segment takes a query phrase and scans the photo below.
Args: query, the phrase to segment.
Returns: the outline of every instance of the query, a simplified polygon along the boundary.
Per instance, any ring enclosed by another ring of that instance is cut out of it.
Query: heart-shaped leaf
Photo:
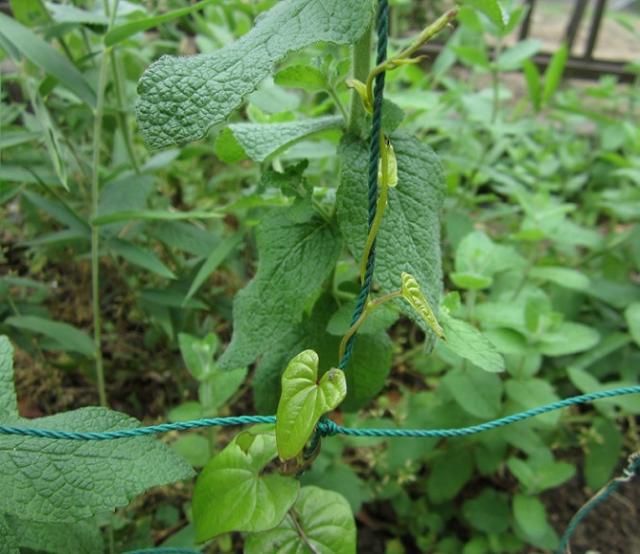
[[[276,455],[276,441],[272,430],[258,427],[241,433],[221,452],[209,462],[197,480],[193,497],[193,510],[197,540],[201,542],[226,532],[235,531],[257,532],[271,529],[280,523],[298,496],[299,484],[294,478],[275,474],[262,475],[262,470]]]
[[[346,396],[346,381],[344,373],[339,369],[331,369],[323,375],[319,382],[317,381],[318,365],[318,355],[312,350],[305,350],[291,360],[282,376],[282,391],[277,411],[276,436],[278,455],[284,460],[295,458],[302,450],[309,439],[318,421],[323,414],[335,408]]]

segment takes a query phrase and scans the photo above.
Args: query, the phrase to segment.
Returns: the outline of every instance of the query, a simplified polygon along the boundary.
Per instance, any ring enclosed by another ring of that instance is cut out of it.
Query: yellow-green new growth
[[[424,295],[416,279],[409,273],[403,272],[401,275],[401,289],[403,298],[417,311],[436,335],[442,340],[446,340],[444,332],[435,315],[428,301]]]

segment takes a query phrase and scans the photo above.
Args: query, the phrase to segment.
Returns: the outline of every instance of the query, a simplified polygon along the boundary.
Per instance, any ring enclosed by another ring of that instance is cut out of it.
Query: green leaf
[[[1,554],[20,554],[19,545],[17,537],[13,526],[1,512],[0,515],[0,541],[2,541],[0,545],[3,549]]]
[[[470,6],[481,12],[488,17],[493,24],[500,30],[506,27],[509,21],[509,16],[502,3],[500,0],[464,0],[465,5]]]
[[[141,18],[116,26],[109,30],[105,37],[104,41],[106,47],[111,47],[135,34],[161,25],[183,17],[203,8],[216,0],[204,0],[188,7],[173,10],[161,15]]]
[[[523,64],[523,72],[526,80],[529,97],[535,110],[539,111],[541,107],[542,91],[542,82],[540,72],[537,67],[532,61],[526,60]]]
[[[307,471],[301,477],[303,487],[313,485],[322,489],[334,491],[341,494],[350,504],[353,513],[359,512],[363,503],[371,500],[372,496],[369,486],[349,465],[343,464],[341,460],[337,458],[336,462],[326,467],[316,463]]]
[[[250,535],[245,542],[245,554],[263,554],[269,552],[291,553],[314,552],[325,554],[356,554],[356,527],[351,509],[344,497],[335,492],[324,490],[314,486],[308,486],[302,488],[290,514],[274,529],[265,532]]]
[[[66,522],[66,524],[31,521],[9,516],[7,519],[14,533],[21,548],[37,552],[45,552],[53,554],[94,554],[105,551],[101,533],[97,522],[91,521]],[[0,529],[0,539],[2,539],[2,533]]]
[[[18,415],[17,400],[13,383],[14,379],[13,366],[13,348],[8,338],[4,335],[0,335],[0,419],[4,419]]]
[[[314,214],[309,209],[302,222],[293,211],[277,211],[264,218],[257,230],[257,242],[259,257],[258,271],[254,279],[234,298],[234,330],[231,343],[219,361],[221,367],[230,368],[243,367],[253,362],[259,354],[269,351],[301,321],[305,307],[315,297],[334,266],[341,250],[341,243],[333,226]]]
[[[127,211],[115,212],[104,215],[100,215],[92,219],[91,223],[96,226],[108,225],[112,223],[134,221],[172,221],[190,219],[211,219],[224,217],[224,214],[217,212],[206,212],[198,211],[184,212],[172,211],[150,210],[129,210]]]
[[[626,308],[624,313],[625,317],[631,336],[637,345],[640,346],[640,302],[634,302]]]
[[[219,136],[218,140],[227,141],[231,140],[225,134],[230,132],[243,153],[235,148],[230,151],[228,145],[223,148],[216,148],[216,153],[221,160],[230,163],[235,162],[247,157],[258,162],[262,162],[285,149],[294,143],[315,133],[340,126],[344,119],[340,116],[327,116],[318,118],[281,123],[242,123],[232,124]]]
[[[544,504],[536,497],[518,494],[513,497],[513,514],[516,522],[528,540],[536,540],[542,538],[547,533],[548,527],[547,516]]]
[[[402,296],[421,317],[433,332],[441,339],[445,339],[444,333],[431,307],[422,292],[417,282],[413,276],[405,272],[401,273],[401,288]]]
[[[492,419],[499,415],[501,407],[501,398],[503,391],[502,381],[496,374],[473,369],[456,369],[448,372],[442,381],[461,408],[473,416],[484,419]]]
[[[588,277],[582,273],[576,270],[564,267],[546,266],[532,267],[528,275],[535,279],[552,282],[562,287],[573,290],[582,291],[588,290],[590,285],[590,281]]]
[[[512,71],[520,68],[524,62],[537,53],[542,48],[542,42],[536,39],[525,39],[508,48],[501,53],[497,60],[497,64],[500,71]]]
[[[321,70],[313,66],[301,64],[296,64],[287,67],[279,71],[274,77],[274,82],[279,85],[289,87],[301,88],[313,92],[323,90],[327,88],[327,78]]]
[[[393,349],[393,343],[386,332],[380,332],[376,334],[358,334],[346,375],[347,395],[341,409],[348,411],[356,411],[374,399],[383,388],[392,367]]]
[[[108,244],[109,249],[115,254],[123,258],[130,263],[140,267],[165,278],[172,279],[176,279],[176,275],[158,258],[152,250],[137,245],[131,242],[119,239],[111,239]]]
[[[0,35],[15,47],[20,54],[49,74],[55,77],[62,84],[90,107],[95,109],[96,101],[96,94],[84,77],[71,62],[29,29],[8,16],[0,13]]]
[[[544,76],[544,83],[542,93],[542,104],[545,105],[549,103],[556,91],[561,81],[568,58],[569,54],[568,48],[566,44],[562,44],[554,54],[552,57]]]
[[[454,448],[446,451],[431,464],[431,471],[427,480],[427,492],[431,501],[438,504],[451,500],[457,496],[464,486],[471,478],[473,474],[473,458],[465,448]]]
[[[373,3],[369,0],[301,0],[284,0],[263,15],[252,30],[237,41],[213,53],[184,58],[165,56],[150,66],[141,78],[138,88],[140,97],[137,107],[137,115],[142,133],[150,147],[157,148],[202,138],[210,127],[222,123],[242,102],[246,96],[256,89],[261,81],[271,73],[274,65],[292,52],[320,42],[347,44],[355,42],[368,27],[373,13]]]
[[[389,200],[376,242],[376,280],[380,285],[383,292],[392,292],[401,289],[401,272],[407,272],[414,276],[431,306],[438,306],[442,287],[442,279],[439,212],[441,207],[444,184],[439,160],[431,150],[413,138],[394,133],[391,138],[397,159],[398,171],[398,185],[389,191]],[[353,256],[359,260],[365,245],[367,234],[368,148],[365,143],[346,136],[339,151],[342,167],[341,183],[337,193],[336,206],[338,221],[341,231]],[[425,331],[428,327],[415,311],[399,299],[398,303]]]
[[[84,332],[66,323],[57,322],[44,318],[36,316],[13,316],[6,319],[5,323],[14,327],[43,335],[54,340],[60,350],[80,353],[92,359],[95,355],[95,346],[91,338]]]
[[[15,19],[21,23],[29,27],[45,24],[50,20],[46,9],[43,4],[43,0],[10,0],[11,11]]]
[[[282,390],[277,410],[276,433],[278,454],[282,460],[294,459],[304,448],[321,416],[337,407],[340,402],[345,398],[347,391],[345,375],[342,370],[333,368],[327,371],[318,382],[318,355],[312,350],[305,350],[292,359],[282,375]]]
[[[505,363],[503,357],[492,343],[474,326],[464,321],[451,317],[446,311],[441,310],[441,319],[446,339],[442,346],[454,352],[461,357],[471,362],[478,367],[489,372],[501,372],[505,370]]]
[[[276,455],[276,442],[274,432],[254,428],[238,434],[229,445],[209,462],[197,480],[193,496],[193,512],[198,542],[202,542],[220,534],[232,531],[256,532],[271,529],[280,523],[298,496],[299,484],[296,479],[276,474],[261,474],[265,467]]]
[[[617,426],[612,422],[601,417],[594,419],[592,428],[588,434],[585,451],[585,458],[584,475],[589,488],[595,491],[605,485],[611,478],[620,458],[623,445],[623,436]]]
[[[185,459],[194,467],[201,467],[205,466],[211,456],[209,440],[201,435],[193,434],[180,436],[171,446],[179,455]]]
[[[198,271],[192,282],[185,299],[186,302],[197,292],[207,279],[225,260],[231,253],[242,241],[244,237],[244,232],[238,232],[230,236],[223,238],[210,253]]]
[[[479,495],[472,499],[465,502],[463,506],[462,512],[473,528],[486,533],[503,533],[509,526],[509,518],[510,512],[506,495],[495,491],[491,489],[485,488]]]
[[[192,476],[192,469],[165,445],[151,438],[135,438],[101,442],[6,436],[0,437],[0,465],[4,468],[0,475],[0,489],[7,492],[0,497],[0,511],[23,518],[44,522],[73,522],[126,505],[135,496],[154,486],[171,483]],[[131,417],[104,408],[90,407],[32,420],[13,418],[4,421],[13,425],[68,431],[95,432],[139,427],[139,422]]]
[[[517,403],[524,410],[533,408],[559,400],[551,384],[541,379],[531,378],[532,379],[517,380],[511,379],[506,382],[505,387],[507,397]],[[560,413],[557,411],[541,415],[535,418],[535,422],[541,422],[550,425],[555,425],[560,417]]]
[[[221,407],[233,396],[245,380],[248,371],[247,368],[241,368],[229,370],[221,370],[216,367],[216,371],[202,382],[199,388],[199,396],[205,410],[209,414]]]
[[[563,322],[552,330],[552,332],[545,333],[539,340],[539,348],[541,353],[547,356],[560,356],[572,354],[588,350],[598,344],[600,340],[600,333],[595,329],[582,324],[571,322]]]
[[[178,336],[180,351],[187,368],[193,377],[199,381],[202,381],[214,372],[215,366],[213,359],[219,345],[218,337],[213,333],[208,333],[205,337],[200,338],[181,332]]]

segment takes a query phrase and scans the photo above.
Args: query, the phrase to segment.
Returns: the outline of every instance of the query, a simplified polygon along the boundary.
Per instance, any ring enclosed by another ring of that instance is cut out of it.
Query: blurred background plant
[[[0,4],[1,133],[0,138],[0,328],[19,348],[18,388],[22,414],[33,417],[100,401],[149,421],[260,411],[272,413],[278,396],[269,367],[281,367],[290,351],[275,348],[254,368],[222,372],[213,360],[230,338],[232,298],[254,273],[256,250],[253,229],[266,214],[308,193],[329,218],[335,206],[338,131],[330,128],[280,147],[255,163],[228,129],[195,144],[149,153],[135,127],[136,84],[144,69],[160,55],[211,52],[242,36],[275,0],[187,3],[12,0]],[[446,309],[481,329],[504,357],[506,373],[481,370],[442,342],[426,353],[423,333],[389,309],[362,331],[359,365],[368,370],[369,391],[345,405],[344,423],[369,426],[452,427],[471,424],[582,392],[638,382],[640,358],[640,20],[633,4],[611,3],[597,47],[606,49],[607,40],[637,79],[625,85],[606,73],[594,81],[563,80],[570,51],[538,21],[567,20],[571,2],[537,2],[529,38],[516,40],[527,11],[522,3],[505,1],[496,15],[490,2],[468,0],[440,54],[387,75],[387,97],[405,112],[403,127],[434,147],[443,161],[448,192],[442,219]],[[639,449],[637,430],[640,399],[630,396],[552,414],[471,438],[443,441],[332,438],[302,482],[340,491],[357,515],[362,552],[495,553],[549,551],[576,508],[615,473],[627,453]],[[289,57],[273,78],[263,82],[232,122],[288,122],[299,116],[339,115],[349,103],[347,47],[315,47]],[[111,519],[116,550],[153,545],[192,546],[188,485],[149,494]],[[335,355],[357,293],[357,267],[345,252],[309,318],[309,340]],[[589,520],[576,544],[609,552],[640,550],[635,531],[640,494],[628,488],[630,506],[614,505],[599,522]],[[391,47],[395,50],[452,2],[392,1]],[[167,438],[197,468],[229,438],[225,431]],[[233,552],[242,542],[236,535],[217,540],[210,551]],[[553,49],[549,66],[541,69],[533,61],[535,54]]]

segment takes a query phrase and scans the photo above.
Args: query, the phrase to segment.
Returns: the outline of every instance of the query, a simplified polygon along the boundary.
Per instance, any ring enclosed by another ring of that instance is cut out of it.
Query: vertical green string
[[[369,148],[368,183],[368,229],[370,230],[375,219],[378,196],[378,168],[380,156],[380,138],[382,122],[382,112],[385,78],[384,70],[375,77],[372,123]],[[379,0],[376,25],[377,43],[377,53],[376,64],[381,64],[387,59],[387,54],[389,11],[388,0]],[[352,318],[351,325],[355,324],[362,314],[369,296],[373,280],[375,265],[375,239],[367,259],[365,275]],[[344,370],[348,365],[351,358],[356,335],[354,334],[347,342],[344,353],[337,367]]]

